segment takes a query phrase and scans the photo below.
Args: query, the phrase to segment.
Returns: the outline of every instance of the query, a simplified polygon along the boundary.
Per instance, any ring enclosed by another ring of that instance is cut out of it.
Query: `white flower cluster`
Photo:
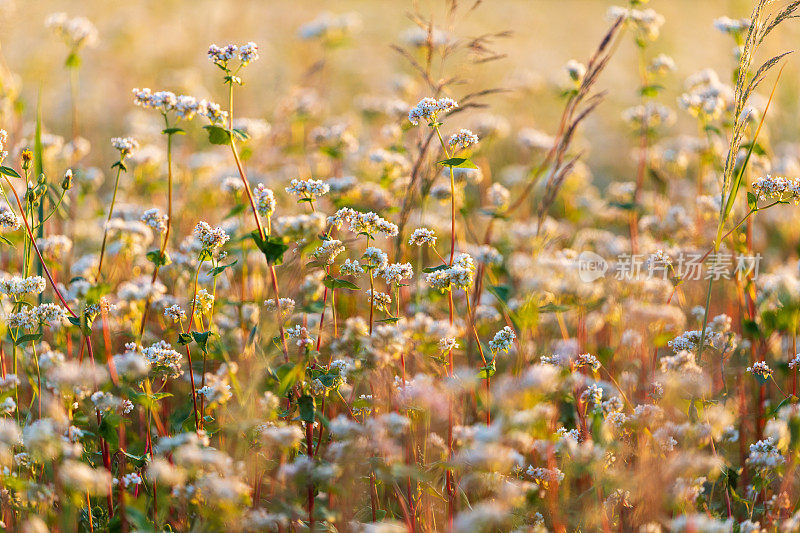
[[[44,324],[48,324],[52,327],[56,327],[61,325],[62,321],[66,319],[67,313],[64,307],[54,303],[43,303],[33,307],[25,308],[18,312],[12,313],[8,316],[8,326],[11,328],[21,328],[25,330],[33,330]]]
[[[181,366],[182,355],[171,348],[171,344],[161,340],[142,350],[144,357],[156,373],[161,374],[165,377],[174,379],[180,377],[184,372]]]
[[[302,40],[320,39],[327,42],[333,42],[343,39],[349,35],[358,31],[362,25],[362,21],[360,15],[354,12],[337,15],[328,12],[324,12],[315,19],[301,26],[297,33]]]
[[[153,92],[148,88],[141,89],[135,88],[133,92],[135,104],[141,107],[155,109],[165,114],[174,111],[179,118],[190,121],[196,115],[204,116],[213,124],[223,123],[227,116],[227,112],[223,111],[219,105],[204,99],[200,100],[188,95],[177,95],[169,91],[161,91]]]
[[[254,196],[257,212],[258,210],[259,215],[266,217],[271,217],[275,210],[276,206],[276,202],[273,191],[265,186],[261,183],[259,183],[254,190]]]
[[[600,361],[594,355],[587,353],[583,354],[579,354],[575,361],[575,368],[591,368],[594,372],[598,371],[601,366]]]
[[[434,288],[442,292],[448,291],[454,286],[458,289],[466,290],[473,285],[475,273],[475,265],[472,257],[467,254],[462,253],[457,255],[454,259],[453,265],[430,273],[426,274],[425,281]]]
[[[279,300],[282,316],[284,320],[289,317],[292,313],[294,309],[296,304],[294,300],[290,298],[281,298]],[[268,312],[278,312],[278,307],[274,299],[265,300],[264,304]]]
[[[456,337],[444,337],[439,340],[439,348],[441,352],[448,352],[459,347]]]
[[[5,150],[8,140],[8,132],[4,129],[0,129],[0,164],[2,164],[8,155],[6,148]]]
[[[356,276],[360,275],[364,273],[364,269],[360,264],[358,260],[354,260],[346,259],[344,263],[341,265],[340,270],[341,274],[345,275]]]
[[[767,199],[778,198],[784,200],[794,199],[796,203],[800,198],[800,179],[791,179],[784,177],[767,175],[754,180],[752,186],[758,199]]]
[[[366,259],[365,265],[381,271],[388,263],[388,257],[386,253],[379,248],[371,246],[364,251],[363,258]]]
[[[460,131],[452,135],[448,141],[448,145],[452,148],[459,147],[463,149],[469,148],[471,146],[477,144],[479,140],[477,135],[475,135],[470,129],[461,129]]]
[[[416,228],[412,234],[409,240],[409,245],[413,245],[422,246],[428,244],[431,246],[435,246],[436,240],[435,232],[427,228]]]
[[[315,199],[326,194],[330,191],[330,186],[326,183],[320,180],[309,179],[305,180],[292,179],[289,187],[286,187],[286,192],[304,199]]]
[[[71,48],[76,49],[86,46],[94,46],[98,39],[98,33],[96,28],[93,23],[84,17],[76,17],[70,18],[64,13],[55,13],[48,16],[45,20],[45,26],[65,41]]]
[[[131,137],[115,137],[111,139],[111,143],[114,148],[120,152],[120,156],[123,158],[133,154],[139,148],[139,144],[137,140]]]
[[[439,113],[447,113],[458,107],[458,103],[451,98],[446,97],[438,99],[427,97],[419,101],[417,105],[410,110],[408,116],[409,121],[414,125],[418,125],[421,119],[431,123],[436,122]]]
[[[367,296],[371,303],[374,303],[375,306],[387,312],[392,301],[391,296],[385,293],[379,291],[367,290]]]
[[[312,252],[312,256],[320,263],[326,265],[330,265],[334,263],[336,257],[341,253],[345,251],[345,247],[341,241],[334,239],[324,240],[321,246],[320,246]]]
[[[395,236],[398,232],[398,227],[394,224],[386,220],[373,212],[362,213],[350,208],[345,207],[340,209],[333,215],[327,218],[327,222],[333,227],[340,228],[344,222],[348,222],[350,231],[356,234],[365,234],[372,237],[377,233],[382,233],[388,236]]]
[[[759,377],[765,380],[769,379],[772,375],[773,371],[772,370],[765,361],[759,361],[754,363],[749,367],[747,368],[747,372]]]
[[[205,221],[201,221],[195,226],[194,235],[205,249],[213,249],[218,248],[225,244],[230,238],[223,228],[219,227],[213,227]]]
[[[413,277],[413,266],[409,263],[393,263],[385,266],[378,274],[383,277],[387,284],[394,284],[399,286],[403,280],[409,279]]]
[[[139,219],[151,228],[162,234],[166,231],[168,219],[168,215],[162,214],[158,208],[152,208],[145,211]]]
[[[638,10],[640,9],[632,9],[616,6],[612,6],[607,13],[607,18],[613,21],[623,17],[632,27],[639,42],[653,41],[659,37],[661,27],[665,22],[664,16],[656,12],[652,9]]]
[[[21,217],[17,217],[11,209],[4,205],[0,205],[0,227],[7,229],[16,230],[21,227],[23,222]]]
[[[736,36],[748,30],[752,24],[749,18],[732,19],[726,16],[722,16],[714,20],[713,24],[714,28],[723,33],[727,33]]]
[[[165,318],[166,318],[172,322],[179,322],[186,319],[186,313],[179,305],[175,304],[165,308],[163,313]]]
[[[760,470],[766,470],[773,469],[783,464],[785,460],[778,449],[772,436],[767,438],[749,446],[750,453],[747,459],[747,463]]]
[[[496,333],[494,337],[488,344],[491,351],[495,355],[500,351],[508,352],[508,351],[516,336],[514,332],[509,326],[506,326]]]
[[[27,295],[40,294],[46,289],[46,280],[40,276],[35,276],[23,278],[19,276],[13,276],[0,281],[0,293],[8,295],[17,299],[22,296]]]
[[[708,120],[716,119],[723,113],[732,97],[732,90],[720,81],[718,75],[712,69],[706,69],[689,77],[685,83],[687,91],[679,99],[679,106],[687,111],[693,116]]]
[[[306,327],[298,325],[287,329],[285,334],[290,338],[297,339],[296,344],[300,347],[304,347],[313,344],[314,338],[310,334]]]
[[[242,67],[259,58],[257,44],[253,42],[249,42],[239,46],[231,44],[220,47],[215,44],[210,45],[208,51],[208,58],[215,64],[227,70],[228,62],[234,58],[238,58],[242,65]]]

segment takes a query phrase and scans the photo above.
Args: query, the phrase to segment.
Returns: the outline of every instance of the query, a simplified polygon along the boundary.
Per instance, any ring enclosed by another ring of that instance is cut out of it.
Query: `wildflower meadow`
[[[800,210],[800,20],[800,0],[187,0],[139,1],[0,0],[0,530],[25,533],[70,532],[720,532],[800,532]]]

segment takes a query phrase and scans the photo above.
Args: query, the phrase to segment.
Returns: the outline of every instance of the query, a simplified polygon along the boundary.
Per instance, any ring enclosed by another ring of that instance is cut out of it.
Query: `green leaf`
[[[660,91],[664,89],[664,87],[659,85],[650,85],[640,88],[640,95],[646,97],[653,97],[657,95]]]
[[[208,131],[208,139],[211,144],[218,145],[224,145],[229,144],[231,139],[231,135],[229,131],[219,126],[213,125],[208,125],[203,127]]]
[[[296,383],[304,378],[306,369],[305,363],[302,362],[295,365],[287,363],[278,367],[275,373],[279,381],[279,387],[278,392],[279,396],[284,396],[288,390],[296,384]]]
[[[433,267],[426,267],[421,270],[425,273],[430,273],[442,270],[449,268],[449,265],[443,264],[444,265],[440,265]]]
[[[334,279],[331,275],[327,275],[323,280],[323,284],[327,287],[332,289],[339,288],[344,288],[350,290],[361,290],[358,286],[351,282],[343,279]]]
[[[248,207],[244,204],[238,204],[232,208],[224,217],[224,219],[228,219],[238,215],[245,211],[245,209]]]
[[[12,168],[4,166],[0,166],[0,174],[3,174],[7,176],[21,179],[21,176]]]
[[[238,139],[244,141],[249,139],[250,137],[246,132],[240,129],[234,128],[233,131],[234,136]]]
[[[207,345],[210,335],[210,331],[200,332],[196,332],[192,331],[191,334],[195,341],[200,347],[203,353],[208,353]]]
[[[467,158],[453,157],[455,158],[451,158],[439,161],[437,162],[440,164],[447,167],[468,168],[478,168],[475,164]]]
[[[42,337],[42,333],[31,333],[33,334],[28,334],[18,337],[14,344],[18,346],[25,343],[30,342],[34,342],[40,340]]]
[[[85,298],[87,302],[91,304],[95,303],[101,299],[104,295],[110,292],[111,288],[109,284],[104,283],[100,283],[91,287],[87,292]]]
[[[185,135],[186,131],[181,128],[177,127],[170,127],[172,128],[167,128],[163,130],[162,131],[163,134],[172,135],[176,134]]]
[[[169,257],[165,252],[163,253],[159,250],[154,250],[146,253],[146,258],[156,266],[159,267],[167,265],[171,263],[171,259]]]
[[[510,287],[506,285],[492,285],[488,287],[488,288],[491,293],[497,297],[502,301],[506,303],[508,302],[510,295]]]
[[[80,56],[75,52],[71,52],[67,57],[65,61],[65,66],[68,68],[79,68],[81,63]]]
[[[304,421],[309,423],[313,423],[315,418],[315,400],[312,396],[304,395],[298,399],[298,404],[300,416],[300,419]]]
[[[402,317],[389,317],[391,318],[381,319],[376,322],[393,324],[398,322],[401,318]]]
[[[0,236],[0,241],[1,241],[9,245],[13,245],[13,244],[10,240],[5,237],[1,235]]]
[[[289,247],[279,238],[268,236],[266,240],[262,239],[257,229],[250,233],[250,235],[257,247],[261,250],[269,264],[280,265],[282,262],[283,256]]]
[[[184,345],[184,346],[189,344],[193,341],[193,337],[189,334],[185,333],[179,333],[179,338],[178,342],[180,345]]]
[[[554,303],[549,303],[539,307],[539,312],[544,313],[561,312],[569,310],[569,306],[553,304]]]
[[[634,202],[619,202],[613,201],[615,202],[609,202],[609,206],[616,207],[616,208],[628,211],[639,211],[641,207],[640,205]]]
[[[235,260],[231,263],[226,265],[222,265],[215,267],[211,269],[210,273],[212,277],[215,277],[222,273],[225,270],[230,267],[234,266],[238,261],[238,260],[239,259]]]
[[[490,363],[480,369],[479,376],[482,380],[490,377],[494,375],[496,371],[495,361],[493,359]]]
[[[748,191],[747,194],[747,203],[749,208],[754,211],[758,210],[757,203],[757,198],[754,193]]]

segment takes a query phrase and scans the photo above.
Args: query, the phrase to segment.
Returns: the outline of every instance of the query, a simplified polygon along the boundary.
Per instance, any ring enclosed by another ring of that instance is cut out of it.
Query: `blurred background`
[[[329,117],[350,114],[359,95],[389,95],[400,71],[414,76],[413,68],[390,45],[406,45],[415,14],[429,19],[451,38],[464,40],[481,35],[509,32],[506,36],[491,39],[491,50],[503,58],[478,64],[469,52],[454,55],[442,66],[435,60],[433,74],[462,79],[448,91],[455,97],[490,86],[511,90],[485,99],[490,111],[506,117],[514,130],[529,126],[553,134],[562,105],[558,95],[566,77],[562,67],[570,58],[585,62],[608,27],[606,12],[616,2],[601,0],[485,0],[472,10],[473,0],[462,0],[454,17],[447,15],[450,2],[398,0],[165,0],[143,1],[91,0],[1,0],[0,5],[0,51],[3,89],[18,91],[13,113],[5,112],[0,125],[11,132],[32,119],[39,90],[46,129],[69,138],[69,131],[52,131],[69,127],[70,106],[65,44],[44,27],[45,17],[55,12],[88,17],[100,30],[97,45],[81,52],[79,106],[81,113],[81,134],[96,146],[90,157],[112,157],[108,137],[127,134],[126,123],[132,110],[131,89],[137,86],[171,90],[223,101],[224,89],[218,70],[205,58],[208,44],[254,41],[260,46],[261,59],[245,71],[246,86],[237,96],[238,114],[274,121],[281,102],[297,86],[317,89]],[[736,18],[749,15],[752,4],[746,0],[651,0],[647,6],[666,16],[660,37],[649,49],[649,54],[664,53],[673,57],[678,69],[667,77],[658,100],[674,109],[686,77],[704,68],[715,68],[723,81],[729,80],[735,62],[732,39],[712,28],[714,19],[724,15]],[[635,44],[625,38],[598,86],[609,93],[601,109],[584,126],[587,161],[601,181],[603,172],[620,171],[621,146],[635,146],[629,130],[619,118],[623,110],[639,102]],[[770,116],[770,130],[787,142],[796,140],[798,69],[789,67],[781,85],[775,113]],[[319,19],[326,12],[332,17],[352,13],[353,30],[344,42],[327,47],[318,39],[301,39],[302,27]],[[800,41],[798,24],[787,24],[764,46],[771,51],[787,49]],[[694,120],[679,110],[675,131],[693,128]],[[427,91],[419,84],[403,95],[412,104]]]

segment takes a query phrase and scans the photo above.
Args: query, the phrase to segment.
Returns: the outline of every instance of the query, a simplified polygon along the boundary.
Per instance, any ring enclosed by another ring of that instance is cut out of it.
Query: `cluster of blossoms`
[[[333,239],[328,239],[323,242],[321,246],[316,249],[312,254],[317,261],[325,265],[330,265],[334,263],[336,256],[345,251],[345,247],[341,241]]]
[[[356,276],[363,274],[365,272],[363,268],[358,260],[354,260],[346,259],[344,263],[340,266],[340,272],[345,275]]]
[[[783,177],[768,175],[754,179],[752,186],[758,199],[773,199],[778,198],[782,200],[794,200],[796,203],[800,198],[800,179],[791,179]]]
[[[182,361],[182,355],[174,350],[170,344],[163,340],[155,343],[145,348],[140,349],[145,359],[152,367],[155,373],[160,374],[167,378],[174,379],[179,378],[184,372],[181,365]]]
[[[40,294],[46,289],[46,280],[40,276],[35,276],[24,278],[17,276],[12,276],[6,279],[0,280],[0,293],[13,297],[15,299],[28,295]]]
[[[426,228],[418,228],[414,230],[414,231],[408,241],[409,245],[423,246],[423,245],[427,244],[431,246],[435,246],[436,242],[436,237],[434,231]]]
[[[252,41],[239,46],[230,44],[220,47],[215,44],[210,45],[208,51],[208,58],[215,64],[227,70],[229,61],[237,57],[243,66],[244,66],[258,59],[258,45]]]
[[[164,311],[164,317],[173,322],[180,322],[186,319],[186,313],[179,305],[175,304],[165,308]]]
[[[679,106],[688,111],[691,115],[700,119],[705,122],[719,118],[726,109],[731,98],[732,92],[731,88],[721,82],[717,74],[713,70],[707,69],[689,77],[686,81],[686,92],[682,94],[679,100]]]
[[[472,257],[467,254],[462,253],[457,255],[454,259],[453,265],[430,273],[426,274],[425,281],[435,289],[441,292],[449,291],[453,287],[464,290],[470,289],[474,281],[475,271],[475,265]]]
[[[457,133],[452,135],[448,141],[448,145],[452,148],[457,148],[466,149],[473,145],[477,144],[479,140],[477,135],[476,135],[471,131],[467,129],[462,129]]]
[[[786,461],[778,449],[774,440],[771,436],[767,438],[749,446],[750,453],[747,459],[747,463],[757,469],[764,470],[771,470],[781,465]]]
[[[334,215],[328,217],[327,221],[329,225],[337,229],[341,228],[342,224],[348,222],[350,231],[356,234],[364,234],[369,236],[373,236],[378,233],[382,233],[389,237],[397,235],[398,231],[397,225],[386,220],[373,212],[362,213],[351,208],[340,208]]]
[[[601,364],[597,357],[588,353],[578,355],[575,361],[575,368],[591,368],[594,372],[598,371],[601,366]]]
[[[408,120],[414,125],[418,125],[421,120],[431,123],[435,123],[439,113],[447,113],[457,108],[459,103],[448,97],[444,97],[439,99],[429,98],[424,98],[408,112]]]
[[[55,13],[48,16],[45,20],[45,26],[63,39],[67,44],[71,48],[76,50],[83,47],[90,47],[95,45],[98,40],[98,31],[92,22],[84,17],[74,17],[70,18],[66,13]]]
[[[150,208],[144,212],[140,218],[146,225],[160,233],[164,233],[166,231],[169,218],[167,214],[162,214],[158,208]]]
[[[294,300],[290,298],[280,298],[279,302],[282,315],[282,317],[284,320],[292,314],[296,304]],[[267,299],[264,303],[266,309],[270,312],[274,313],[278,311],[278,306],[276,303],[275,299]]]
[[[402,281],[410,279],[413,277],[413,266],[409,263],[394,263],[385,265],[379,272],[379,275],[384,278],[387,284],[393,284],[396,286],[401,286]]]
[[[729,34],[739,38],[742,33],[748,31],[752,24],[750,18],[733,19],[724,15],[714,20],[714,28],[721,32]]]
[[[204,249],[213,250],[222,246],[231,238],[222,227],[213,227],[205,221],[201,221],[195,226],[194,235],[201,244]]]
[[[167,91],[160,91],[154,92],[147,88],[141,89],[133,88],[134,103],[140,107],[154,109],[166,114],[173,111],[179,119],[190,120],[197,115],[206,117],[213,124],[223,123],[227,117],[227,112],[223,111],[219,105],[204,99],[200,100],[188,95],[180,95]]]
[[[271,217],[275,210],[276,206],[276,202],[273,191],[264,186],[263,184],[259,183],[253,192],[257,210],[260,216]]]
[[[773,372],[771,368],[767,364],[765,361],[759,361],[754,363],[749,367],[747,368],[747,372],[759,377],[764,380],[768,379],[772,376]]]
[[[286,334],[289,338],[296,339],[297,346],[302,347],[310,346],[314,343],[314,339],[306,328],[299,325],[293,327],[286,330]]]
[[[659,37],[661,28],[665,22],[664,16],[651,9],[632,9],[616,6],[612,6],[607,13],[607,18],[613,21],[621,17],[633,28],[638,42],[644,43],[656,40]]]
[[[137,140],[131,137],[116,137],[111,139],[111,143],[114,148],[120,152],[120,157],[123,158],[133,155],[139,148],[139,144]]]
[[[326,183],[320,180],[311,179],[305,180],[292,179],[289,187],[286,187],[286,192],[303,199],[316,199],[326,194],[330,191],[330,186]]]
[[[67,312],[62,306],[52,303],[43,303],[33,307],[25,308],[15,313],[11,313],[8,317],[8,326],[12,328],[19,328],[30,331],[35,329],[45,324],[49,324],[52,328],[60,326],[67,316]]]
[[[6,229],[15,230],[20,229],[24,221],[14,213],[11,209],[4,205],[0,205],[0,227]]]
[[[489,348],[494,355],[500,352],[508,352],[508,351],[517,335],[514,332],[509,326],[506,326],[496,333],[494,337],[489,343]]]

